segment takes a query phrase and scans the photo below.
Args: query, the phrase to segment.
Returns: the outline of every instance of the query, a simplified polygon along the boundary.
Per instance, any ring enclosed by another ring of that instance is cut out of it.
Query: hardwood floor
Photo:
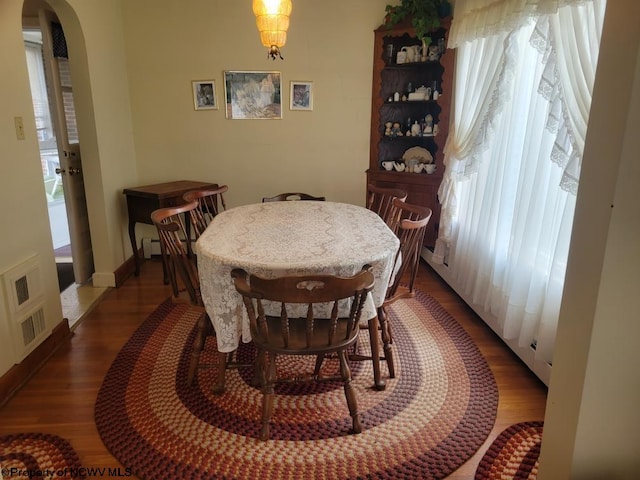
[[[134,331],[161,302],[171,295],[170,286],[162,284],[162,267],[159,260],[152,259],[142,263],[140,276],[128,278],[122,286],[107,293],[100,302],[77,326],[69,343],[61,347],[43,367],[0,411],[0,435],[35,431],[56,434],[68,440],[76,450],[84,467],[117,467],[122,465],[104,448],[94,422],[94,403],[103,378],[118,352]],[[447,478],[459,480],[473,478],[479,461],[491,443],[503,429],[514,423],[544,419],[547,389],[502,342],[427,265],[423,264],[418,275],[417,285],[419,289],[432,295],[460,323],[476,342],[492,368],[500,393],[500,398],[495,426],[484,444],[473,457]]]

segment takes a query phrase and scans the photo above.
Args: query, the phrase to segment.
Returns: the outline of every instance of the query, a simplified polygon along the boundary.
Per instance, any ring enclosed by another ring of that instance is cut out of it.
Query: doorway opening
[[[42,48],[42,34],[40,30],[30,29],[23,32],[27,62],[36,126],[36,133],[39,144],[44,189],[46,194],[50,228],[58,273],[58,280],[61,293],[75,282],[68,221],[58,149],[50,108]]]

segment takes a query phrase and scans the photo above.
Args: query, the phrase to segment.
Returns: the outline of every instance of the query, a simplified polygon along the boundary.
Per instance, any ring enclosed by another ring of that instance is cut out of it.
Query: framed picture
[[[218,109],[218,106],[216,98],[215,83],[213,80],[204,80],[202,81],[193,81],[192,86],[194,105],[195,110],[205,110]]]
[[[291,81],[290,86],[290,110],[296,110],[309,111],[313,110],[313,83],[311,82]]]
[[[276,71],[263,72],[253,71],[224,71],[225,84],[226,114],[227,119],[282,119],[281,93],[281,73]]]

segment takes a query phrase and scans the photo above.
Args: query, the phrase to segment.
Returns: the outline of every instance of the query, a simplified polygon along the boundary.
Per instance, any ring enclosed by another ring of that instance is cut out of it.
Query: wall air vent
[[[42,286],[40,265],[38,255],[33,255],[32,257],[8,270],[3,274],[6,294],[11,317],[21,316],[25,311],[33,309],[34,304],[41,302],[44,294]]]
[[[23,342],[23,347],[28,347],[35,340],[39,337],[41,333],[45,330],[46,326],[44,318],[44,313],[42,308],[38,309],[38,310],[21,322]]]
[[[25,302],[29,300],[29,295],[28,280],[26,276],[23,276],[18,279],[15,282],[16,297],[19,305],[21,305]]]
[[[9,329],[13,338],[13,344],[16,356],[16,364],[23,359],[43,340],[47,333],[44,311],[44,294],[39,261],[39,256],[35,254],[2,274],[4,286],[9,324]]]

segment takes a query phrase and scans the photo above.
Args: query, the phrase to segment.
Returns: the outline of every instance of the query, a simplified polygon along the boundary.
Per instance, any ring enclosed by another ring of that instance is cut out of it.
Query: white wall
[[[545,419],[539,479],[609,479],[614,480],[637,479],[640,468],[640,444],[638,433],[640,425],[640,377],[637,354],[640,335],[640,215],[638,204],[638,187],[640,183],[640,35],[640,5],[636,0],[610,1],[607,7],[576,211]]]

